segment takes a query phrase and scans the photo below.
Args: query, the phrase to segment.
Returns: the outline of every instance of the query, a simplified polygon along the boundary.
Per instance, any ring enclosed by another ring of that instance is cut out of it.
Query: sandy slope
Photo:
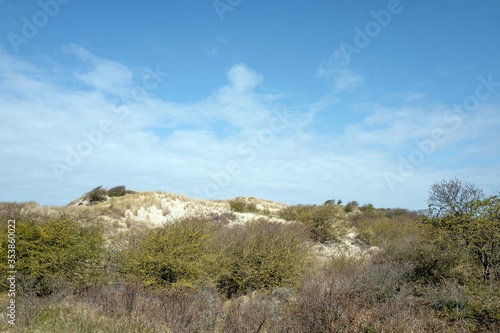
[[[148,227],[158,227],[182,218],[208,216],[226,225],[246,223],[252,220],[263,218],[270,221],[280,223],[291,223],[291,222],[278,218],[276,212],[287,205],[271,201],[255,198],[237,198],[253,204],[258,209],[254,212],[248,212],[242,213],[232,212],[228,200],[207,200],[191,198],[177,194],[162,192],[139,192],[120,197],[110,198],[106,201],[89,207],[87,202],[81,198],[72,202],[70,209],[74,210],[87,209],[96,210],[99,220],[113,226],[113,233],[130,230],[137,226]],[[355,230],[349,229],[339,241],[332,242],[325,244],[314,244],[313,249],[319,258],[326,258],[336,256],[363,257],[379,250],[375,248],[367,248],[357,240]]]

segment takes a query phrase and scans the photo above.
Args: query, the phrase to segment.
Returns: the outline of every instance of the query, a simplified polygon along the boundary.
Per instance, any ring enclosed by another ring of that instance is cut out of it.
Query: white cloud
[[[123,65],[116,62],[100,58],[95,56],[85,49],[80,46],[73,44],[65,48],[67,52],[79,58],[82,62],[85,68],[77,71],[75,74],[76,78],[83,82],[96,90],[108,93],[113,93],[118,94],[122,93],[127,89],[131,89],[133,75],[132,71]]]
[[[318,69],[317,75],[330,81],[336,92],[351,91],[363,85],[364,81],[364,77],[360,74],[350,67],[350,59],[344,56],[344,53],[339,49],[333,52],[333,53],[328,60],[321,65]]]
[[[243,64],[237,64],[230,69],[228,73],[228,77],[232,86],[235,90],[240,92],[254,89],[256,86],[262,82],[263,78],[262,76],[254,71]]]
[[[371,202],[378,206],[401,206],[423,209],[428,187],[432,182],[457,175],[470,175],[469,164],[439,166],[440,152],[453,152],[457,161],[474,153],[472,147],[481,147],[497,158],[500,150],[497,134],[500,118],[498,105],[482,105],[456,128],[456,123],[442,116],[452,107],[444,105],[425,104],[421,99],[394,99],[399,105],[388,107],[378,101],[350,106],[360,120],[353,119],[340,134],[319,133],[314,130],[314,118],[330,99],[299,107],[288,105],[282,94],[269,94],[259,90],[264,77],[244,64],[235,64],[227,71],[227,83],[202,100],[189,103],[178,103],[161,99],[152,92],[142,98],[116,99],[115,84],[126,96],[134,86],[135,72],[122,64],[97,57],[79,46],[71,46],[71,53],[80,62],[65,69],[82,74],[89,86],[66,85],[66,76],[60,80],[50,66],[35,66],[0,51],[0,157],[4,163],[0,165],[1,182],[0,200],[36,200],[47,204],[64,204],[83,192],[99,185],[112,186],[123,184],[138,190],[160,190],[180,192],[193,196],[207,195],[213,198],[226,198],[241,195],[253,195],[290,203],[321,203],[328,199],[357,200],[362,203]],[[432,130],[443,128],[447,138],[426,161],[392,190],[384,177],[385,172],[396,172],[401,158],[407,158],[417,147],[415,142],[432,137]],[[85,153],[80,162],[65,172],[60,183],[53,169],[54,163],[65,164],[70,153],[68,149]],[[490,180],[491,165],[486,165],[471,179],[481,185]],[[478,143],[461,152],[456,144],[477,137]],[[100,123],[105,120],[111,124],[112,130],[99,134]],[[228,173],[228,165],[238,166],[237,174]]]

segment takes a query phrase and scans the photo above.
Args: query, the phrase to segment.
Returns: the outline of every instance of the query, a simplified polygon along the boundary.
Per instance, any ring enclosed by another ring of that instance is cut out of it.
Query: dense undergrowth
[[[291,223],[270,222],[266,217],[244,224],[228,226],[213,217],[184,219],[158,228],[143,228],[105,238],[102,226],[80,221],[77,216],[52,216],[26,209],[30,204],[1,203],[0,208],[0,227],[3,235],[7,235],[7,221],[15,218],[17,263],[16,326],[8,325],[6,315],[1,315],[0,331],[27,332],[343,332],[500,332],[500,284],[496,263],[492,262],[489,278],[485,281],[481,262],[434,222],[429,224],[429,217],[402,209],[348,208],[333,204],[317,206],[290,206],[276,214]],[[312,249],[314,244],[336,242],[346,230],[356,230],[360,243],[382,249],[371,256],[336,256],[326,260],[317,260]],[[7,237],[0,239],[0,256],[6,259]],[[6,280],[2,278],[2,304],[8,304]],[[7,272],[6,261],[0,261],[0,271]]]

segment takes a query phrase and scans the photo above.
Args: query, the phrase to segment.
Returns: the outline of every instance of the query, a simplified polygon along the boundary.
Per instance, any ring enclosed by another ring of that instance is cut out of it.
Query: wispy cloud
[[[329,59],[319,66],[317,73],[319,77],[327,79],[333,86],[336,92],[353,90],[361,86],[365,80],[363,76],[350,67],[351,60],[339,49],[338,49],[333,52]]]
[[[319,203],[332,198],[370,202],[380,206],[425,207],[425,198],[429,184],[447,176],[451,167],[455,175],[470,174],[470,165],[461,165],[460,161],[475,156],[474,148],[479,149],[490,159],[499,159],[500,143],[496,135],[500,120],[499,106],[493,100],[483,103],[458,125],[452,106],[429,102],[417,92],[403,93],[394,96],[389,106],[382,101],[376,101],[345,105],[345,111],[356,115],[340,130],[333,134],[316,131],[316,127],[321,120],[320,113],[333,100],[326,97],[307,106],[298,106],[288,103],[284,94],[266,91],[263,86],[264,76],[245,64],[235,64],[228,69],[226,83],[201,100],[187,103],[180,103],[163,99],[152,91],[138,98],[129,97],[135,82],[141,82],[141,73],[115,61],[101,58],[75,44],[65,49],[76,62],[70,65],[53,62],[40,65],[23,61],[0,50],[0,156],[4,162],[0,166],[0,179],[5,186],[0,191],[0,200],[37,200],[43,203],[64,204],[76,195],[97,185],[110,186],[124,184],[133,189],[144,190],[158,189],[183,193],[194,196],[204,195],[207,184],[224,182],[211,192],[211,197],[227,198],[239,195],[253,195],[290,203]],[[388,172],[396,173],[400,163],[416,149],[421,141],[431,138],[436,130],[440,130],[445,138],[414,172],[394,189],[389,187],[383,175]],[[362,78],[347,81],[349,64],[334,59],[333,66],[320,67],[326,77],[333,79],[338,92],[361,87]],[[61,183],[51,167],[56,163],[65,164],[71,149],[84,151],[81,163],[64,173]],[[473,180],[487,185],[493,168],[487,159],[480,159]],[[62,73],[72,73],[79,84],[67,84],[67,75]],[[107,121],[110,129],[97,134],[103,121]],[[238,172],[228,173],[231,165],[240,167]],[[469,145],[459,145],[470,140],[476,140]],[[23,179],[24,186],[19,186],[19,179]]]
[[[113,93],[117,94],[122,93],[127,89],[131,89],[133,75],[132,71],[123,65],[116,62],[100,58],[95,56],[85,49],[77,45],[73,44],[64,48],[66,52],[78,58],[81,62],[81,69],[76,70],[74,74],[77,79],[86,84],[95,90],[107,93]]]

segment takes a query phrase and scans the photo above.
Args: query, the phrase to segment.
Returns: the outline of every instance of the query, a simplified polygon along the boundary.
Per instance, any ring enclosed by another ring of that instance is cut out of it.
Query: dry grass
[[[251,294],[227,300],[213,288],[203,286],[198,289],[146,290],[134,282],[110,285],[97,286],[78,296],[66,295],[43,298],[20,299],[18,332],[169,332],[288,332],[292,333],[307,332],[423,332],[480,332],[465,321],[449,321],[420,298],[414,296],[414,289],[400,281],[399,271],[390,266],[373,268],[368,261],[342,261],[310,274],[297,290],[280,289],[270,294],[255,292]],[[496,327],[490,325],[481,330],[494,332]],[[6,330],[5,323],[0,323],[0,330]]]
[[[328,232],[327,238],[292,237],[302,225],[274,219],[272,209],[283,209],[281,205],[254,198],[241,198],[246,202],[268,208],[271,214],[230,212],[228,201],[210,201],[191,199],[184,196],[159,192],[144,192],[111,199],[91,207],[45,207],[32,203],[0,203],[0,217],[32,219],[42,221],[48,218],[65,216],[87,225],[102,225],[108,237],[105,278],[78,295],[62,285],[48,297],[18,296],[18,326],[14,332],[221,332],[364,332],[500,332],[500,289],[497,279],[486,285],[479,285],[464,270],[455,250],[438,243],[431,234],[418,226],[413,213],[402,210],[357,209],[347,214],[339,207],[322,209],[297,207],[285,211],[310,223],[308,227],[318,228],[314,232]],[[164,218],[195,217],[206,216],[217,231],[211,248],[230,253],[222,257],[224,266],[230,262],[230,270],[224,270],[227,279],[213,279],[180,286],[169,286],[153,290],[143,287],[143,277],[126,275],[117,267],[124,249],[137,246],[151,230],[153,213],[161,210]],[[312,244],[324,248],[310,266],[293,267],[298,257],[289,251],[293,244],[309,248]],[[364,251],[371,245],[380,247],[380,251],[357,256],[340,248],[347,241]],[[0,332],[9,332],[4,313],[0,309]],[[292,267],[290,277],[278,278],[278,269]],[[229,281],[241,289],[229,293],[222,283]],[[331,229],[310,222],[327,221]],[[349,240],[344,236],[351,232]]]

